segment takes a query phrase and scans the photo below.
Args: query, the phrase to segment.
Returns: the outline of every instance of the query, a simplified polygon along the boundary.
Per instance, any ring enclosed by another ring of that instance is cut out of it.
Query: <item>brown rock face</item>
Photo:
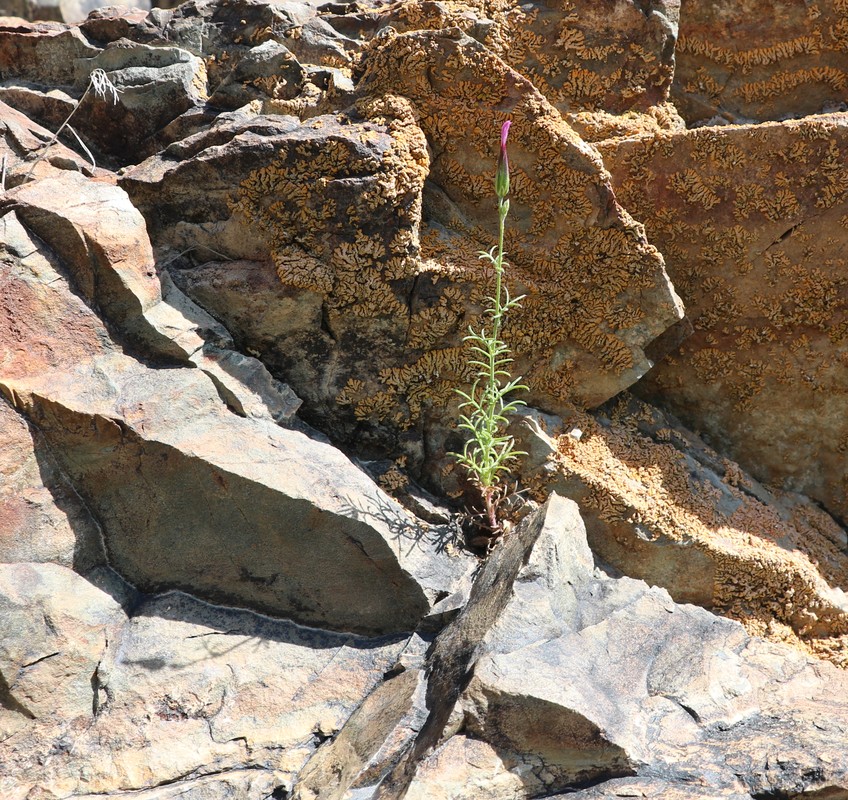
[[[601,146],[619,198],[644,220],[650,237],[666,255],[669,272],[686,305],[695,333],[661,363],[637,389],[644,396],[661,402],[760,479],[814,497],[842,519],[848,517],[848,477],[844,455],[848,442],[846,363],[848,354],[848,280],[843,249],[848,213],[846,174],[841,155],[848,142],[848,116],[834,115],[781,124],[699,130],[653,138],[607,143]]]
[[[531,389],[531,400],[556,408],[570,401],[597,405],[637,379],[648,367],[643,347],[678,319],[682,311],[657,253],[645,240],[638,225],[614,202],[600,161],[528,82],[471,38],[433,32],[379,36],[362,60],[358,104],[340,117],[324,115],[300,122],[288,117],[229,122],[190,139],[128,171],[121,183],[146,215],[156,238],[180,251],[192,246],[243,259],[270,258],[284,287],[285,303],[298,308],[296,319],[264,314],[248,321],[247,308],[256,305],[244,267],[221,263],[173,272],[177,284],[238,331],[239,342],[279,369],[305,401],[307,413],[340,440],[372,443],[371,455],[410,456],[420,465],[422,430],[435,457],[459,445],[446,444],[445,420],[456,418],[454,387],[470,378],[461,337],[478,319],[490,278],[476,254],[495,244],[496,212],[490,196],[500,120],[512,116],[512,207],[507,244],[512,292],[527,295],[505,332]],[[421,83],[422,70],[431,75],[431,83]],[[251,275],[268,274],[256,265]]]
[[[365,15],[378,30],[389,25],[400,32],[457,27],[480,42],[531,82],[588,142],[614,135],[648,129],[682,127],[682,121],[668,101],[673,70],[679,6],[678,0],[642,3],[620,0],[600,4],[591,0],[545,3],[534,2],[497,7],[483,3],[447,2],[437,3],[427,1],[394,3],[378,15]]]
[[[673,95],[674,102],[688,123],[704,123],[717,117],[721,123],[773,120],[819,113],[845,101],[848,83],[848,7],[843,0],[820,0],[810,3],[787,0],[721,0],[705,3],[698,0],[681,0],[680,35],[677,45]]]
[[[644,797],[660,800],[848,799],[848,535],[821,505],[846,518],[848,280],[842,253],[848,221],[848,115],[687,131],[669,99],[680,9],[676,0],[414,0],[337,3],[290,0],[190,0],[172,11],[102,10],[76,26],[0,20],[0,101],[0,146],[0,800],[507,800]],[[720,2],[682,8],[686,114],[777,116],[836,99],[813,90],[842,87],[845,0]],[[502,332],[530,389],[511,426],[522,451],[503,535],[482,563],[461,550],[463,519],[445,497],[470,491],[450,452],[463,448],[455,390],[474,376],[466,331],[482,327],[493,275],[477,255],[497,242],[493,179],[503,121],[510,120],[511,203],[506,236],[509,292],[525,296]],[[117,98],[86,95],[72,121],[102,166],[93,168],[70,133],[43,151],[98,67],[120,88]],[[675,411],[719,448],[714,450],[673,416],[623,391],[641,380],[637,392]],[[751,42],[754,23],[775,41]],[[727,454],[774,484],[761,484]]]

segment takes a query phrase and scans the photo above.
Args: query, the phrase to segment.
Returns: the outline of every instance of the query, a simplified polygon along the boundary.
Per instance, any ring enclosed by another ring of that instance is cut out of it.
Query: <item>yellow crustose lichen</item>
[[[590,526],[593,518],[604,521],[607,534],[620,536],[623,543],[663,538],[683,545],[681,560],[689,546],[703,551],[714,566],[713,602],[715,609],[742,622],[751,633],[786,642],[848,667],[848,614],[830,601],[831,591],[826,581],[838,582],[848,565],[839,548],[840,532],[833,520],[811,504],[794,503],[785,518],[750,494],[749,480],[735,463],[724,460],[725,472],[721,489],[708,480],[693,480],[687,458],[673,443],[677,432],[659,427],[651,439],[638,431],[638,424],[651,419],[651,409],[631,399],[622,399],[611,415],[611,425],[599,426],[589,415],[577,414],[571,422],[585,433],[579,441],[567,435],[559,437],[558,466],[571,481],[578,481],[585,499],[581,508]],[[663,559],[674,558],[665,545]],[[714,452],[710,456],[715,463],[722,462]],[[632,528],[640,525],[638,538]]]

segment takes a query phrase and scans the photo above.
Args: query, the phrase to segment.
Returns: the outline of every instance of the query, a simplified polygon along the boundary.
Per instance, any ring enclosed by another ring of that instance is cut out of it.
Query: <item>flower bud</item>
[[[503,199],[509,194],[509,164],[507,150],[507,138],[511,122],[508,120],[503,123],[501,131],[500,150],[495,180],[495,192],[499,199]]]

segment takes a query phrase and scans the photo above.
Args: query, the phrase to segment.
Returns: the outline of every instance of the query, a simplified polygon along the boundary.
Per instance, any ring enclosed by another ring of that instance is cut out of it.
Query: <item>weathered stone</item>
[[[40,436],[5,402],[0,400],[0,563],[33,562],[52,562],[84,571],[105,560],[98,527],[49,452],[40,441],[37,445],[33,438]]]
[[[403,800],[472,800],[476,798],[491,798],[499,800],[518,800],[529,796],[519,774],[510,769],[516,765],[490,744],[476,738],[461,734],[453,736],[430,758],[421,765]]]
[[[844,103],[848,86],[848,28],[843,0],[821,0],[811,4],[780,0],[756,0],[744,3],[732,0],[704,3],[697,0],[681,0],[679,40],[676,49],[676,66],[673,91],[674,102],[689,123],[742,123],[752,121],[776,120],[828,111]]]
[[[119,604],[111,597],[65,567],[53,564],[0,564],[0,668],[0,740],[7,740],[12,734],[43,722],[51,726],[56,719],[72,729],[82,719],[89,719],[96,702],[93,679],[107,644],[126,618]],[[16,753],[18,759],[31,758],[36,754]],[[9,767],[14,763],[3,758]],[[11,770],[4,770],[7,778]]]
[[[84,364],[65,375],[49,374],[2,382],[4,392],[42,430],[74,483],[103,525],[111,565],[133,583],[150,591],[177,586],[215,600],[233,602],[316,625],[355,631],[384,632],[414,629],[441,591],[445,592],[466,568],[467,561],[437,559],[425,542],[430,535],[334,448],[262,420],[246,420],[227,412],[209,380],[198,371],[150,370],[127,358],[116,356]],[[143,522],[136,512],[144,507]]]
[[[279,100],[290,100],[299,94],[304,75],[303,69],[288,49],[275,41],[270,40],[252,49],[239,60],[233,69],[215,89],[209,98],[210,105],[228,109],[236,109],[254,100],[274,99]]]
[[[485,651],[485,639],[510,600],[513,585],[523,565],[530,556],[548,521],[547,513],[541,512],[526,519],[514,535],[507,539],[502,547],[495,549],[475,578],[468,601],[459,614],[439,635],[428,654],[427,685],[425,698],[428,714],[416,737],[407,744],[397,762],[381,784],[375,796],[380,800],[403,798],[415,778],[419,766],[447,739],[458,730],[460,720],[456,719],[456,704],[479,658]],[[559,512],[563,501],[553,496],[544,509],[555,506]],[[567,510],[576,515],[575,507]]]
[[[175,44],[204,59],[207,64],[210,87],[223,87],[220,98],[227,108],[234,107],[237,98],[255,99],[276,104],[275,113],[305,113],[313,117],[317,112],[307,110],[319,104],[321,97],[335,95],[334,87],[326,84],[328,77],[302,80],[301,66],[313,65],[349,75],[349,66],[362,44],[351,40],[329,26],[316,4],[296,2],[270,3],[239,0],[190,0],[160,19],[161,26],[156,38],[162,43]],[[285,81],[265,64],[270,50],[279,52],[279,48],[292,53],[297,62],[277,58],[285,70]],[[137,41],[146,41],[151,33],[150,19],[143,25],[138,25],[126,35]]]
[[[843,248],[848,211],[846,172],[839,155],[848,144],[848,115],[839,114],[777,124],[696,130],[674,135],[606,143],[600,146],[618,196],[645,224],[649,235],[666,257],[669,273],[684,301],[695,332],[657,366],[638,390],[643,397],[662,404],[694,429],[702,431],[712,445],[764,482],[813,497],[841,519],[848,519],[848,473],[843,452],[848,445],[848,383],[844,367],[848,352],[848,275]]]
[[[364,59],[357,109],[298,122],[292,117],[261,117],[215,126],[126,172],[121,183],[146,216],[155,239],[178,252],[194,247],[242,260],[273,262],[286,291],[274,293],[289,306],[304,304],[306,329],[295,331],[295,318],[276,329],[280,314],[244,321],[257,302],[252,291],[234,306],[238,291],[250,291],[240,276],[247,270],[266,281],[267,266],[220,263],[172,273],[177,284],[236,330],[241,346],[256,352],[303,398],[306,418],[317,420],[339,442],[356,441],[365,457],[408,457],[412,470],[421,469],[423,429],[431,459],[428,476],[434,483],[458,481],[442,472],[444,452],[461,446],[451,428],[457,401],[452,388],[470,378],[461,337],[479,317],[487,277],[475,251],[488,248],[497,226],[488,188],[495,158],[498,115],[484,98],[502,91],[515,120],[514,215],[508,239],[513,289],[528,296],[505,331],[532,391],[530,401],[555,408],[571,398],[591,404],[604,400],[640,376],[649,367],[642,348],[682,313],[658,256],[610,193],[600,161],[532,87],[472,39],[420,33],[378,40]],[[464,63],[470,101],[421,86],[417,52],[444,88],[457,84],[455,61]],[[599,270],[586,266],[597,252],[616,259],[621,268]],[[460,142],[460,131],[473,131],[470,149]],[[461,120],[474,116],[476,127],[463,127]],[[427,142],[437,156],[430,164]]]
[[[16,767],[0,779],[5,797],[23,797],[39,791],[46,796],[139,796],[152,800],[189,796],[210,800],[251,800],[291,789],[292,779],[323,739],[332,738],[401,653],[405,639],[371,640],[314,630],[236,610],[213,607],[177,592],[152,599],[134,609],[130,620],[123,627],[93,641],[98,647],[87,662],[81,687],[83,726],[64,713],[51,724],[34,719],[25,735],[3,742],[4,762]],[[76,591],[74,608],[83,608],[90,617],[97,607],[91,597],[96,590]],[[65,591],[54,591],[55,606],[71,603]],[[61,653],[30,668],[31,673],[63,658]],[[52,608],[48,609],[61,631],[65,617]],[[52,745],[62,757],[43,757]],[[29,630],[20,625],[14,632],[22,637]],[[37,604],[28,613],[41,620]],[[4,643],[19,641],[4,632]]]
[[[80,174],[59,173],[19,187],[7,193],[5,201],[13,206],[23,222],[57,253],[61,253],[64,267],[87,302],[100,310],[119,335],[144,354],[194,364],[210,376],[228,406],[243,416],[271,418],[280,423],[290,420],[300,403],[288,387],[275,381],[259,361],[228,349],[233,345],[230,335],[218,322],[182,294],[167,277],[163,280],[164,298],[143,219],[121,188],[89,180]]]
[[[751,633],[794,644],[843,665],[848,657],[848,588],[845,532],[826,513],[802,496],[767,490],[674,421],[643,403],[626,396],[595,415],[573,415],[569,424],[583,431],[579,440],[564,433],[549,445],[558,452],[554,462],[528,478],[532,485],[546,484],[576,499],[581,504],[594,553],[604,562],[623,573],[665,587],[677,602],[693,602],[740,620]]]
[[[2,350],[2,373],[4,377],[20,377],[54,369],[63,369],[68,365],[99,354],[114,352],[115,348],[105,327],[78,296],[69,291],[60,266],[44,247],[39,245],[21,223],[14,212],[8,212],[0,218],[0,251],[4,257],[0,261],[0,279],[3,288],[0,306],[0,346]]]
[[[0,24],[0,72],[5,78],[17,77],[40,84],[70,86],[75,84],[75,60],[95,57],[101,49],[91,45],[77,27],[71,27],[55,22],[19,23],[16,24]]]
[[[84,20],[88,14],[100,8],[100,0],[8,0],[4,4],[3,13],[19,17],[28,20],[45,20],[69,23],[75,23]],[[131,9],[150,9],[150,0],[116,0],[112,5],[116,11],[120,10],[125,12]]]
[[[93,183],[73,172],[8,191],[6,198],[61,253],[83,295],[154,352],[193,358],[215,383],[198,370],[150,369],[118,353],[102,323],[68,288],[64,277],[47,261],[11,211],[2,218],[8,252],[5,351],[0,379],[6,397],[33,422],[103,526],[111,565],[132,581],[151,589],[179,586],[315,623],[379,632],[414,628],[443,593],[450,595],[467,562],[433,559],[425,542],[437,532],[420,526],[335,449],[273,424],[275,415],[288,420],[296,403],[255,361],[223,349],[208,349],[198,331],[218,325],[170,286],[181,305],[161,301],[143,225],[119,188]],[[160,454],[145,481],[137,481],[135,459],[154,450]],[[362,567],[364,583],[346,597],[342,584]],[[70,186],[91,202],[60,209]],[[228,412],[218,393],[232,404],[247,420]],[[143,533],[135,517],[141,506],[147,509]],[[199,424],[189,435],[182,429],[188,417]],[[278,406],[263,400],[262,392],[276,392]],[[302,474],[292,466],[303,458],[309,466]],[[181,554],[181,547],[197,545],[197,555]],[[212,563],[229,564],[226,578]],[[341,479],[348,487],[341,491],[329,487]],[[315,585],[307,588],[309,570],[315,570]],[[226,500],[234,490],[241,498],[235,505]],[[253,545],[235,545],[236,534]],[[339,560],[336,546],[351,550]],[[404,542],[424,538],[410,550]],[[242,555],[223,556],[234,546]],[[336,619],[332,608],[348,608]],[[304,534],[314,541],[304,550]]]
[[[628,578],[613,579],[593,570],[582,527],[572,502],[554,499],[539,513],[546,516],[525,567],[505,582],[512,587],[505,605],[483,639],[460,702],[465,712],[465,741],[457,737],[424,761],[409,791],[413,797],[541,797],[590,782],[601,784],[593,796],[615,796],[625,774],[636,775],[655,785],[689,786],[692,797],[729,797],[834,792],[836,797],[848,790],[848,757],[844,749],[848,710],[844,698],[845,672],[785,647],[748,637],[740,625],[693,606],[674,604],[665,591]],[[465,614],[490,595],[473,593]],[[775,753],[785,751],[788,770],[776,766]],[[607,795],[600,788],[615,777]],[[379,797],[401,797],[390,790]]]
[[[351,716],[333,742],[319,749],[300,774],[292,795],[292,800],[341,800],[354,782],[371,786],[379,782],[391,761],[391,757],[404,749],[423,722],[426,715],[423,700],[425,682],[421,669],[404,670],[380,685]]]
[[[139,160],[139,154],[145,141],[165,125],[193,106],[201,105],[207,99],[207,75],[204,61],[181,48],[134,44],[127,46],[109,46],[93,58],[77,59],[75,63],[75,81],[78,88],[86,87],[94,69],[103,69],[117,89],[117,95],[88,100],[88,107],[78,112],[74,119],[75,127],[86,135],[102,152],[115,157],[122,163],[133,163]]]
[[[151,13],[139,6],[132,9],[112,5],[101,6],[91,11],[78,27],[87,38],[99,45],[103,45],[125,38],[131,38],[135,41],[142,41],[141,30],[146,29],[152,33],[156,27],[156,19],[161,12]]]
[[[497,153],[497,132],[506,114],[511,118],[511,205],[506,247],[510,257],[511,282],[528,296],[503,331],[529,384],[531,404],[554,408],[566,398],[592,406],[613,395],[640,375],[647,365],[641,348],[681,316],[681,307],[665,274],[662,261],[609,190],[605,173],[595,151],[580,140],[532,85],[477,42],[457,32],[418,32],[377,37],[363,56],[360,94],[400,94],[411,101],[434,155],[428,178],[443,192],[428,206],[428,228],[421,231],[422,255],[440,265],[457,264],[480,284],[486,283],[473,249],[487,250],[495,241],[498,215],[491,188]],[[423,291],[416,311],[431,331],[451,323],[450,303],[435,304]],[[600,270],[583,263],[595,257],[617,263]],[[434,284],[456,271],[435,267]]]
[[[672,782],[660,778],[638,777],[628,777],[608,781],[591,788],[550,796],[551,800],[613,800],[617,798],[655,798],[659,800],[750,800],[751,795],[747,792],[730,789],[723,791],[719,788],[695,785],[688,782]]]
[[[46,144],[52,140],[53,133],[37,124],[15,108],[0,99],[0,158],[5,158],[6,176],[6,189],[19,184],[28,174],[37,177],[56,169],[77,170],[87,175],[104,176],[105,171],[94,169],[88,160],[58,142],[45,149]],[[41,101],[52,104],[47,95],[27,89],[19,90],[7,84],[6,88],[0,91],[0,97],[20,105],[28,111],[33,104],[41,106]],[[64,108],[66,95],[60,91],[52,98]],[[45,116],[50,117],[52,112],[47,112]],[[27,99],[21,102],[22,95]]]
[[[27,118],[25,125],[32,128],[32,122],[38,122],[50,131],[58,130],[75,108],[76,102],[70,95],[58,88],[46,92],[35,88],[30,82],[7,79],[0,84],[0,101],[13,108]],[[93,168],[89,161],[89,172]],[[45,142],[39,141],[39,146]]]

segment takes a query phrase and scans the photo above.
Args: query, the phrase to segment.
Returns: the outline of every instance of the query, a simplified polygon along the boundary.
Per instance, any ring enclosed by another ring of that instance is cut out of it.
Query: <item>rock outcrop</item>
[[[675,104],[688,123],[719,124],[777,120],[819,113],[844,106],[848,90],[848,25],[844,0],[819,0],[813,3],[796,3],[783,0],[761,0],[744,4],[728,0],[709,3],[681,0],[681,20],[679,40],[676,47],[676,66],[673,95]]]
[[[300,3],[257,0],[191,0],[174,9],[102,9],[73,24],[0,19],[0,793],[4,800],[516,800],[535,797],[848,798],[848,541],[844,527],[844,345],[845,113],[777,121],[840,101],[842,3],[754,4],[774,40],[752,51],[743,4],[642,1]],[[509,291],[526,295],[503,330],[530,391],[512,429],[523,451],[506,536],[480,561],[464,548],[460,506],[475,494],[449,453],[461,449],[456,389],[472,378],[465,332],[482,324],[490,277],[477,253],[494,245],[498,219],[491,188],[500,125],[510,119],[511,204],[506,241]],[[772,121],[685,130],[686,121]]]
[[[840,246],[848,219],[848,199],[842,155],[848,141],[848,120],[843,114],[775,124],[698,130],[600,145],[619,198],[644,220],[649,235],[665,255],[670,276],[684,300],[694,332],[639,385],[640,395],[666,405],[690,426],[703,432],[714,446],[744,466],[762,481],[812,496],[842,520],[848,515],[845,453],[848,443],[845,366],[848,305],[845,258]]]

